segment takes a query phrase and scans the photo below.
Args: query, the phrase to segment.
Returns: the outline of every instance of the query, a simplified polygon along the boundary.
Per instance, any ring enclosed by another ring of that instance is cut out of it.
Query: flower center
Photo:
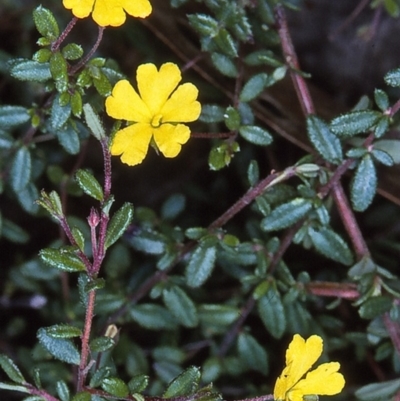
[[[157,128],[161,125],[162,121],[161,122],[162,118],[162,115],[160,114],[158,114],[154,116],[151,121],[151,126],[155,128]]]

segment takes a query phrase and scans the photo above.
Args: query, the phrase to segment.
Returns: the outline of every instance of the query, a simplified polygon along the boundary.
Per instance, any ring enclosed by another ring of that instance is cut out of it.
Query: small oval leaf
[[[80,361],[80,355],[77,349],[73,343],[69,340],[56,338],[49,336],[44,328],[38,330],[37,336],[40,343],[53,357],[67,363],[75,365],[79,365]]]
[[[378,121],[382,114],[376,111],[368,110],[361,110],[348,113],[340,116],[333,119],[330,125],[330,129],[336,134],[341,137],[350,137],[362,133],[366,132],[374,126]]]
[[[87,170],[83,170],[81,169],[76,172],[76,179],[78,184],[85,193],[90,196],[100,201],[102,201],[104,197],[103,191],[101,186],[95,177]]]
[[[351,199],[354,210],[359,211],[365,211],[372,202],[376,192],[377,186],[377,179],[376,170],[373,162],[371,156],[368,154],[363,157],[358,165],[354,176],[351,183]]]
[[[273,231],[282,229],[294,224],[307,215],[307,214],[312,208],[312,203],[310,200],[302,198],[297,198],[279,206],[275,209],[266,217],[261,221],[261,228],[265,231]]]
[[[198,323],[198,319],[196,307],[194,303],[180,287],[174,285],[174,287],[163,290],[163,299],[165,304],[170,311],[183,326],[188,327],[195,327]]]
[[[127,202],[114,214],[108,226],[105,242],[105,248],[109,247],[117,241],[124,233],[131,222],[133,217],[134,210],[133,205]]]
[[[9,378],[11,380],[16,383],[22,384],[26,382],[25,379],[19,369],[11,359],[7,356],[3,354],[0,354],[0,365],[3,370]]]
[[[216,246],[211,246],[206,242],[202,242],[196,249],[191,256],[185,272],[186,280],[188,285],[193,288],[200,287],[208,278],[211,274],[215,264],[216,256]]]
[[[69,251],[58,250],[51,248],[45,248],[39,252],[39,255],[44,262],[50,266],[67,272],[72,272],[85,271],[86,269],[85,265],[79,257],[75,254]]]
[[[163,395],[164,398],[168,398],[182,396],[186,396],[194,393],[196,390],[201,377],[200,369],[196,367],[192,366],[183,372],[170,383]]]
[[[342,160],[343,156],[342,149],[340,141],[331,131],[326,123],[320,118],[314,115],[309,115],[307,118],[307,130],[308,136],[310,140],[315,148],[324,159],[330,162],[335,164],[339,164]]]

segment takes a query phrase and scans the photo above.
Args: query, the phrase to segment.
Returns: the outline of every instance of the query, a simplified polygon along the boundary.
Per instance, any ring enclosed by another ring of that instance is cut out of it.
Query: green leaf
[[[223,74],[223,75],[234,78],[238,76],[238,71],[236,66],[234,62],[228,57],[226,55],[215,52],[211,54],[211,59],[213,63],[217,70]]]
[[[34,53],[33,57],[32,58],[33,60],[38,62],[41,63],[45,63],[49,61],[52,54],[51,50],[47,48],[43,49],[41,49]]]
[[[75,177],[80,188],[88,195],[99,201],[102,201],[104,197],[103,191],[101,186],[97,180],[93,175],[93,174],[86,170],[79,169],[76,173]]]
[[[79,153],[80,149],[80,141],[79,136],[72,124],[68,123],[65,127],[60,128],[56,131],[56,135],[58,140],[60,144],[67,153],[74,155]],[[71,110],[70,105],[68,105],[69,112]]]
[[[39,255],[44,262],[50,266],[66,272],[72,272],[85,271],[86,267],[82,261],[75,253],[68,251],[61,250],[50,248],[45,248],[40,251]]]
[[[320,118],[314,115],[309,115],[307,118],[307,130],[308,136],[310,140],[315,148],[324,159],[332,163],[337,164],[341,162],[343,157],[341,144],[339,139],[333,134],[326,123]]]
[[[76,327],[65,324],[58,324],[60,325],[56,325],[45,328],[46,332],[47,335],[53,338],[69,338],[80,337],[82,334],[82,330]]]
[[[13,106],[7,105],[5,106],[0,106],[0,126],[2,130],[7,130],[11,129],[30,120],[30,116],[27,109],[21,106]]]
[[[247,140],[247,141],[256,145],[265,146],[269,145],[272,141],[272,137],[268,131],[261,128],[257,126],[240,126],[239,131],[240,135]]]
[[[223,107],[216,105],[209,105],[205,104],[207,105],[202,105],[201,113],[199,118],[199,122],[200,121],[207,123],[216,123],[224,121],[224,116],[225,110]]]
[[[187,283],[189,287],[195,288],[200,287],[208,278],[211,274],[213,270],[215,265],[216,255],[216,248],[214,245],[210,245],[206,240],[199,245],[191,255],[185,273]]]
[[[280,294],[274,286],[270,286],[268,292],[257,301],[258,312],[261,319],[264,325],[267,330],[274,338],[278,339],[282,337],[285,331],[286,327],[286,318]]]
[[[190,24],[200,35],[214,37],[218,33],[219,29],[219,24],[217,20],[208,15],[204,14],[193,14],[187,16]]]
[[[24,230],[20,227],[11,221],[5,218],[3,218],[2,225],[2,230],[1,235],[5,238],[12,242],[22,244],[27,243],[29,239],[29,234]]]
[[[239,100],[242,102],[248,102],[256,98],[260,94],[261,94],[266,87],[269,81],[268,74],[264,73],[260,73],[251,77],[245,84],[242,89],[239,96]]]
[[[159,330],[163,329],[167,330],[171,330],[176,328],[176,321],[173,315],[165,308],[159,305],[151,304],[139,304],[141,305],[136,305],[130,309],[130,314],[133,319],[139,324],[143,327],[154,330]]]
[[[69,389],[67,385],[64,380],[60,380],[56,382],[56,388],[57,394],[61,401],[70,401],[70,393]]]
[[[300,220],[307,215],[312,208],[313,204],[310,200],[302,198],[297,198],[279,206],[271,212],[271,214],[264,218],[261,222],[261,228],[265,231],[271,231],[280,230],[288,227],[294,224]]]
[[[30,181],[25,188],[20,191],[16,193],[18,200],[23,209],[27,212],[32,214],[36,214],[39,210],[39,206],[36,202],[39,197],[39,193],[34,183]]]
[[[371,156],[368,154],[363,157],[358,165],[355,173],[352,180],[351,185],[351,199],[354,210],[358,211],[362,211],[366,210],[371,203],[375,195],[377,187],[377,181],[376,170],[373,162]]]
[[[0,389],[8,390],[16,392],[30,393],[30,390],[24,386],[18,385],[9,384],[9,383],[0,382]],[[43,399],[42,399],[39,401],[43,401]]]
[[[317,230],[311,227],[310,226],[308,233],[312,242],[316,250],[325,256],[333,260],[348,266],[353,263],[353,256],[347,244],[340,236],[330,229],[326,227],[322,227]]]
[[[382,137],[388,130],[390,121],[391,120],[389,116],[383,115],[384,116],[380,118],[375,126],[374,131],[375,137],[378,138]]]
[[[252,369],[260,372],[264,375],[267,375],[269,370],[268,361],[268,356],[265,350],[258,342],[254,337],[247,333],[241,333],[238,338],[238,353],[240,358],[248,369]]]
[[[372,157],[379,162],[386,166],[392,166],[394,165],[394,161],[390,154],[384,151],[377,149],[373,149],[371,152]]]
[[[106,75],[100,70],[99,76],[97,78],[93,76],[93,84],[97,91],[101,96],[105,97],[110,95],[112,90],[112,86]]]
[[[42,82],[48,81],[52,76],[50,71],[50,67],[49,63],[40,63],[36,61],[20,59],[10,61],[10,75],[16,79],[23,81],[27,81]]]
[[[143,252],[148,254],[159,255],[165,253],[165,248],[166,238],[161,234],[151,230],[147,229],[142,229],[139,233],[134,235],[128,239],[129,244],[135,249]]]
[[[400,68],[398,68],[389,72],[385,75],[384,79],[386,83],[387,84],[394,87],[399,87],[400,85]]]
[[[143,392],[147,387],[149,383],[149,376],[142,374],[138,375],[136,375],[132,377],[130,381],[128,383],[128,387],[131,394]]]
[[[201,323],[206,326],[221,326],[226,327],[233,323],[239,316],[240,312],[238,308],[229,305],[217,304],[204,304],[199,306],[198,312]]]
[[[83,233],[76,227],[72,227],[71,232],[74,239],[80,251],[81,250],[83,253],[85,244],[85,239]]]
[[[169,384],[166,390],[163,395],[163,398],[169,398],[183,396],[187,396],[193,394],[197,390],[198,386],[201,376],[200,369],[196,367],[192,366],[184,371]]]
[[[95,112],[90,104],[86,103],[83,107],[86,122],[93,135],[100,141],[106,137],[105,132],[100,120],[99,116]]]
[[[67,63],[65,59],[62,55],[61,52],[57,51],[51,57],[49,61],[49,65],[52,78],[53,77],[57,91],[61,93],[67,91],[68,87],[68,67]]]
[[[11,359],[7,356],[3,354],[0,354],[0,365],[3,370],[9,378],[11,380],[16,383],[22,384],[27,382],[26,381],[19,369]]]
[[[106,249],[116,242],[123,234],[132,221],[134,210],[133,205],[127,202],[126,202],[112,217],[107,230],[105,242],[105,247]]]
[[[128,387],[125,382],[120,379],[116,377],[108,377],[103,380],[101,384],[101,388],[108,393],[116,397],[122,397],[120,398],[126,397],[129,395],[129,391]]]
[[[374,142],[374,149],[377,149],[385,152],[390,155],[390,156],[393,160],[395,164],[400,164],[400,140],[377,140],[379,141]]]
[[[115,344],[115,340],[112,338],[104,336],[100,337],[98,337],[90,341],[90,350],[93,352],[104,352],[112,348]]]
[[[33,11],[33,17],[35,25],[39,33],[43,36],[53,42],[59,35],[59,28],[56,20],[52,13],[47,9],[40,6]]]
[[[17,192],[22,190],[26,187],[29,182],[31,178],[31,174],[32,166],[31,156],[30,152],[26,146],[22,146],[16,153],[12,161],[10,172],[10,181],[12,189]]]
[[[82,98],[81,93],[77,90],[75,90],[71,95],[70,101],[71,109],[73,115],[79,117],[81,114],[83,110]]]
[[[227,126],[229,130],[233,131],[237,130],[240,126],[241,121],[240,114],[236,109],[231,106],[228,106],[225,112],[224,117],[225,125]]]
[[[72,401],[91,401],[92,399],[91,394],[89,392],[83,391],[84,392],[80,392],[75,395],[74,396],[71,400]]]
[[[174,194],[169,197],[163,204],[161,208],[161,217],[166,220],[172,220],[176,218],[185,208],[186,204],[186,199],[184,195],[177,193],[179,194]]]
[[[374,94],[374,98],[375,102],[379,108],[382,112],[386,111],[389,107],[389,99],[387,93],[380,89],[375,89]]]
[[[174,287],[163,289],[163,300],[165,304],[169,310],[183,326],[188,327],[193,327],[197,326],[198,322],[198,317],[196,307],[193,302],[181,288],[177,286],[172,286]]]
[[[259,168],[258,164],[256,160],[251,160],[248,167],[247,172],[247,178],[251,186],[255,186],[256,184],[259,180]]]
[[[393,305],[393,301],[391,297],[383,295],[384,296],[378,296],[372,297],[368,299],[363,303],[359,309],[359,313],[362,318],[367,319],[373,319],[389,311]]]
[[[83,56],[83,47],[75,43],[68,43],[62,50],[62,54],[65,59],[70,60],[76,60]]]
[[[38,331],[37,336],[40,343],[53,357],[67,363],[75,365],[79,365],[80,361],[80,355],[76,347],[70,340],[54,338],[48,335],[46,329],[40,328]]]
[[[369,110],[362,110],[348,113],[340,116],[333,119],[330,125],[330,129],[337,135],[344,138],[353,136],[362,133],[369,131],[378,121],[382,115],[380,112]]]
[[[60,142],[63,142],[61,136],[65,136],[65,132],[62,132],[62,134],[58,134],[58,132],[66,123],[70,117],[71,113],[71,105],[69,104],[62,106],[60,102],[60,94],[54,97],[51,110],[51,115],[49,121],[51,128],[54,132],[54,134],[58,137]]]
[[[233,58],[238,56],[236,47],[238,46],[228,31],[224,28],[220,28],[216,36],[214,36],[214,40],[217,45],[222,52],[228,56],[228,57]]]
[[[239,152],[240,148],[237,142],[229,143],[225,142],[212,148],[209,155],[208,162],[209,166],[211,170],[219,170],[229,165],[234,155],[234,153]]]
[[[394,395],[400,390],[400,379],[396,379],[394,380],[376,383],[372,383],[362,387],[355,391],[355,396],[359,399],[363,401],[380,401],[391,400]]]
[[[110,377],[111,373],[111,368],[108,366],[103,366],[95,371],[92,376],[89,383],[90,387],[99,387],[104,379],[105,378]]]

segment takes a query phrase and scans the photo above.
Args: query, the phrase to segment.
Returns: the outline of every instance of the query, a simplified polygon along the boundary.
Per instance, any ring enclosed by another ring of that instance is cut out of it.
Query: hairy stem
[[[90,352],[89,345],[90,336],[93,319],[96,293],[94,289],[88,293],[88,299],[85,317],[84,328],[81,340],[81,358],[79,367],[78,372],[78,377],[77,390],[78,392],[82,391],[85,381],[87,374],[86,367],[88,363],[89,353]]]
[[[90,51],[88,52],[86,56],[81,59],[79,63],[78,63],[70,70],[70,74],[73,75],[83,67],[87,63],[97,50],[101,42],[105,28],[100,26],[98,26],[98,36],[96,41],[94,45]]]

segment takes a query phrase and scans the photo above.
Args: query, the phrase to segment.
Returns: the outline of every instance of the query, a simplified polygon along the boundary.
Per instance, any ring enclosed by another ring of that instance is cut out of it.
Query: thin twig
[[[333,186],[333,196],[340,215],[341,219],[352,242],[358,260],[361,260],[362,258],[370,255],[366,242],[365,242],[360,229],[351,208],[342,186],[340,182],[336,182]]]

